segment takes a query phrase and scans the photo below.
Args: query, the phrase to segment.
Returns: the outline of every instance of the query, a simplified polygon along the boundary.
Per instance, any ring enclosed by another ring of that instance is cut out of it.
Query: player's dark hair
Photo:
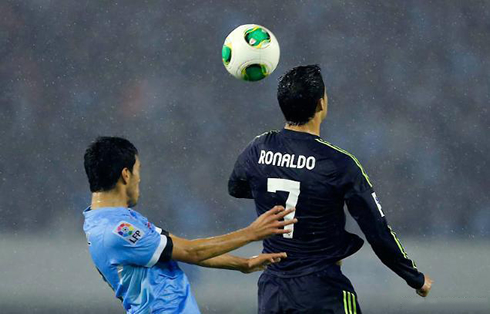
[[[315,114],[319,100],[324,97],[325,87],[321,73],[321,68],[317,65],[308,65],[306,66],[298,66],[293,68],[283,75],[279,80],[277,96],[280,107],[288,124],[293,125],[301,125],[305,124],[312,119]]]
[[[135,146],[126,139],[117,137],[98,137],[87,149],[84,156],[84,165],[90,186],[91,192],[99,192],[111,190],[115,187],[121,175],[122,169],[128,168],[132,173],[138,152]]]

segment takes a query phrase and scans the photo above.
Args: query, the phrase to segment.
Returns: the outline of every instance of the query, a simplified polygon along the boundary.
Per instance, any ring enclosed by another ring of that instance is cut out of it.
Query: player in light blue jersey
[[[295,210],[276,206],[261,216],[246,228],[224,235],[204,239],[188,240],[176,236],[155,226],[139,213],[132,209],[137,203],[139,197],[140,165],[137,148],[125,139],[114,137],[100,137],[87,148],[84,158],[84,164],[92,194],[91,206],[83,212],[85,219],[84,226],[90,253],[96,268],[121,301],[128,314],[158,314],[169,313],[190,314],[201,313],[191,291],[188,279],[175,261],[180,261],[207,267],[237,270],[247,273],[264,269],[267,265],[278,262],[286,257],[286,253],[263,254],[247,259],[224,254],[249,243],[272,236],[289,232],[284,226],[294,223],[298,220],[282,221],[283,217]]]

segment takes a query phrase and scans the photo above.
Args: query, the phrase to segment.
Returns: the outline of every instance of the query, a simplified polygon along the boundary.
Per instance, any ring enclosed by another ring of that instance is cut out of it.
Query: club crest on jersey
[[[144,236],[144,232],[131,224],[127,222],[123,221],[121,221],[113,231],[113,233],[124,239],[126,241],[133,245],[136,244],[139,239]]]

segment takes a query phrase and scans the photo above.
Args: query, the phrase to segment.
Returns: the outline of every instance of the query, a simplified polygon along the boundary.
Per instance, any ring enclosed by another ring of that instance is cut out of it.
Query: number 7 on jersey
[[[285,207],[287,209],[296,207],[298,200],[300,192],[300,182],[286,179],[274,178],[268,178],[267,184],[268,186],[268,192],[273,193],[280,191],[289,192]],[[294,225],[288,225],[283,228],[292,231],[288,234],[283,234],[283,237],[288,238],[293,238]],[[289,220],[294,219],[295,215],[295,211],[284,217],[284,220]]]

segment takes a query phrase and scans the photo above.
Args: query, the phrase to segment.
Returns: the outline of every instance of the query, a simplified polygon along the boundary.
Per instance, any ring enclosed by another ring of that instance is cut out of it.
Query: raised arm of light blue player
[[[227,234],[214,237],[191,240],[180,238],[171,234],[170,236],[173,242],[172,259],[194,264],[198,264],[204,261],[224,254],[247,244],[253,241],[258,241],[271,236],[291,232],[282,228],[290,224],[296,223],[297,219],[283,221],[284,216],[292,212],[294,209],[285,210],[283,206],[276,206],[260,216],[251,224],[247,227]]]
[[[244,273],[249,273],[257,271],[262,271],[269,265],[273,263],[278,263],[283,259],[287,257],[286,253],[274,253],[270,254],[261,254],[248,258],[244,258],[228,254],[225,254],[202,261],[194,264],[204,267],[233,270],[240,271]],[[186,239],[179,238],[172,234],[170,235],[174,242],[182,243]]]

